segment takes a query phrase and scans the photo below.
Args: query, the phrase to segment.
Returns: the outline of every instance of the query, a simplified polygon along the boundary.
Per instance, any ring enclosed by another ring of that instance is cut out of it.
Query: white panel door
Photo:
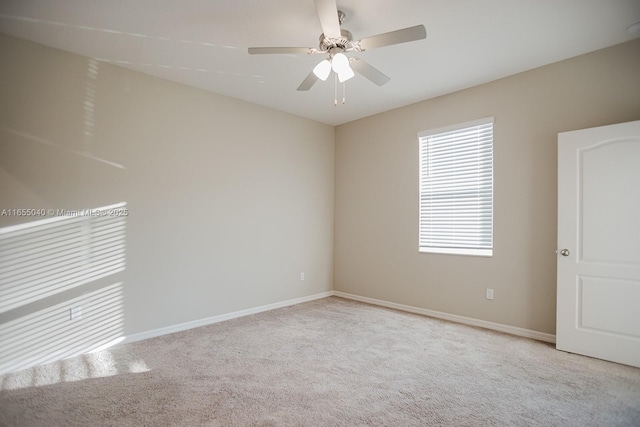
[[[557,271],[557,319],[556,342],[557,349],[640,367],[640,121],[563,133],[558,135],[558,248]]]

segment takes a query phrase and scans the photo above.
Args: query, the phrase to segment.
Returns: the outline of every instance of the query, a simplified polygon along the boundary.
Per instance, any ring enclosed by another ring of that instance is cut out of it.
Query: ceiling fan
[[[314,0],[323,32],[319,38],[319,48],[291,47],[248,47],[248,54],[307,54],[326,53],[328,57],[315,66],[296,90],[301,91],[308,91],[318,79],[325,81],[333,69],[337,79],[342,83],[353,77],[354,70],[380,87],[390,81],[390,78],[360,58],[345,56],[346,52],[360,52],[371,49],[418,40],[426,38],[426,30],[423,24],[377,35],[354,41],[350,32],[340,28],[346,14],[338,10],[335,0]]]

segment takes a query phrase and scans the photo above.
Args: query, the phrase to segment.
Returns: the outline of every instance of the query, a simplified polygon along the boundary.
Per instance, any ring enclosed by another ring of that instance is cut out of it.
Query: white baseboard
[[[555,335],[497,323],[447,313],[365,297],[338,291],[328,291],[321,293],[242,310],[169,326],[126,336],[118,345],[139,341],[203,326],[288,306],[333,296],[339,297],[403,311],[484,328],[555,344],[556,340]]]
[[[442,312],[401,304],[386,301],[337,291],[333,291],[333,295],[339,297],[395,309],[402,311],[418,314],[468,325],[475,326],[498,331],[518,336],[524,337],[555,344],[556,340],[556,335],[536,331],[492,322]]]
[[[120,345],[147,339],[199,327],[254,314],[275,309],[310,301],[329,297],[333,295],[333,290],[321,293],[284,301],[242,310],[188,322],[182,323],[126,336],[126,338],[117,344]]]

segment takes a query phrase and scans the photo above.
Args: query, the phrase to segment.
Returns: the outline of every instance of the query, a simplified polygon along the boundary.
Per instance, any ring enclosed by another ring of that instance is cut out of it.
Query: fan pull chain
[[[334,106],[337,106],[337,75],[338,74],[334,73]]]
[[[342,87],[343,85],[342,89],[343,95],[342,102],[343,106],[346,102],[346,82],[343,82]]]

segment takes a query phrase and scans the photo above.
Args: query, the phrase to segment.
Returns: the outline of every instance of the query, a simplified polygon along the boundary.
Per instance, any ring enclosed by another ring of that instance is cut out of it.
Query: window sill
[[[419,253],[433,253],[437,254],[460,255],[471,256],[492,257],[493,253],[493,249],[473,249],[451,248],[423,248],[419,248]]]

